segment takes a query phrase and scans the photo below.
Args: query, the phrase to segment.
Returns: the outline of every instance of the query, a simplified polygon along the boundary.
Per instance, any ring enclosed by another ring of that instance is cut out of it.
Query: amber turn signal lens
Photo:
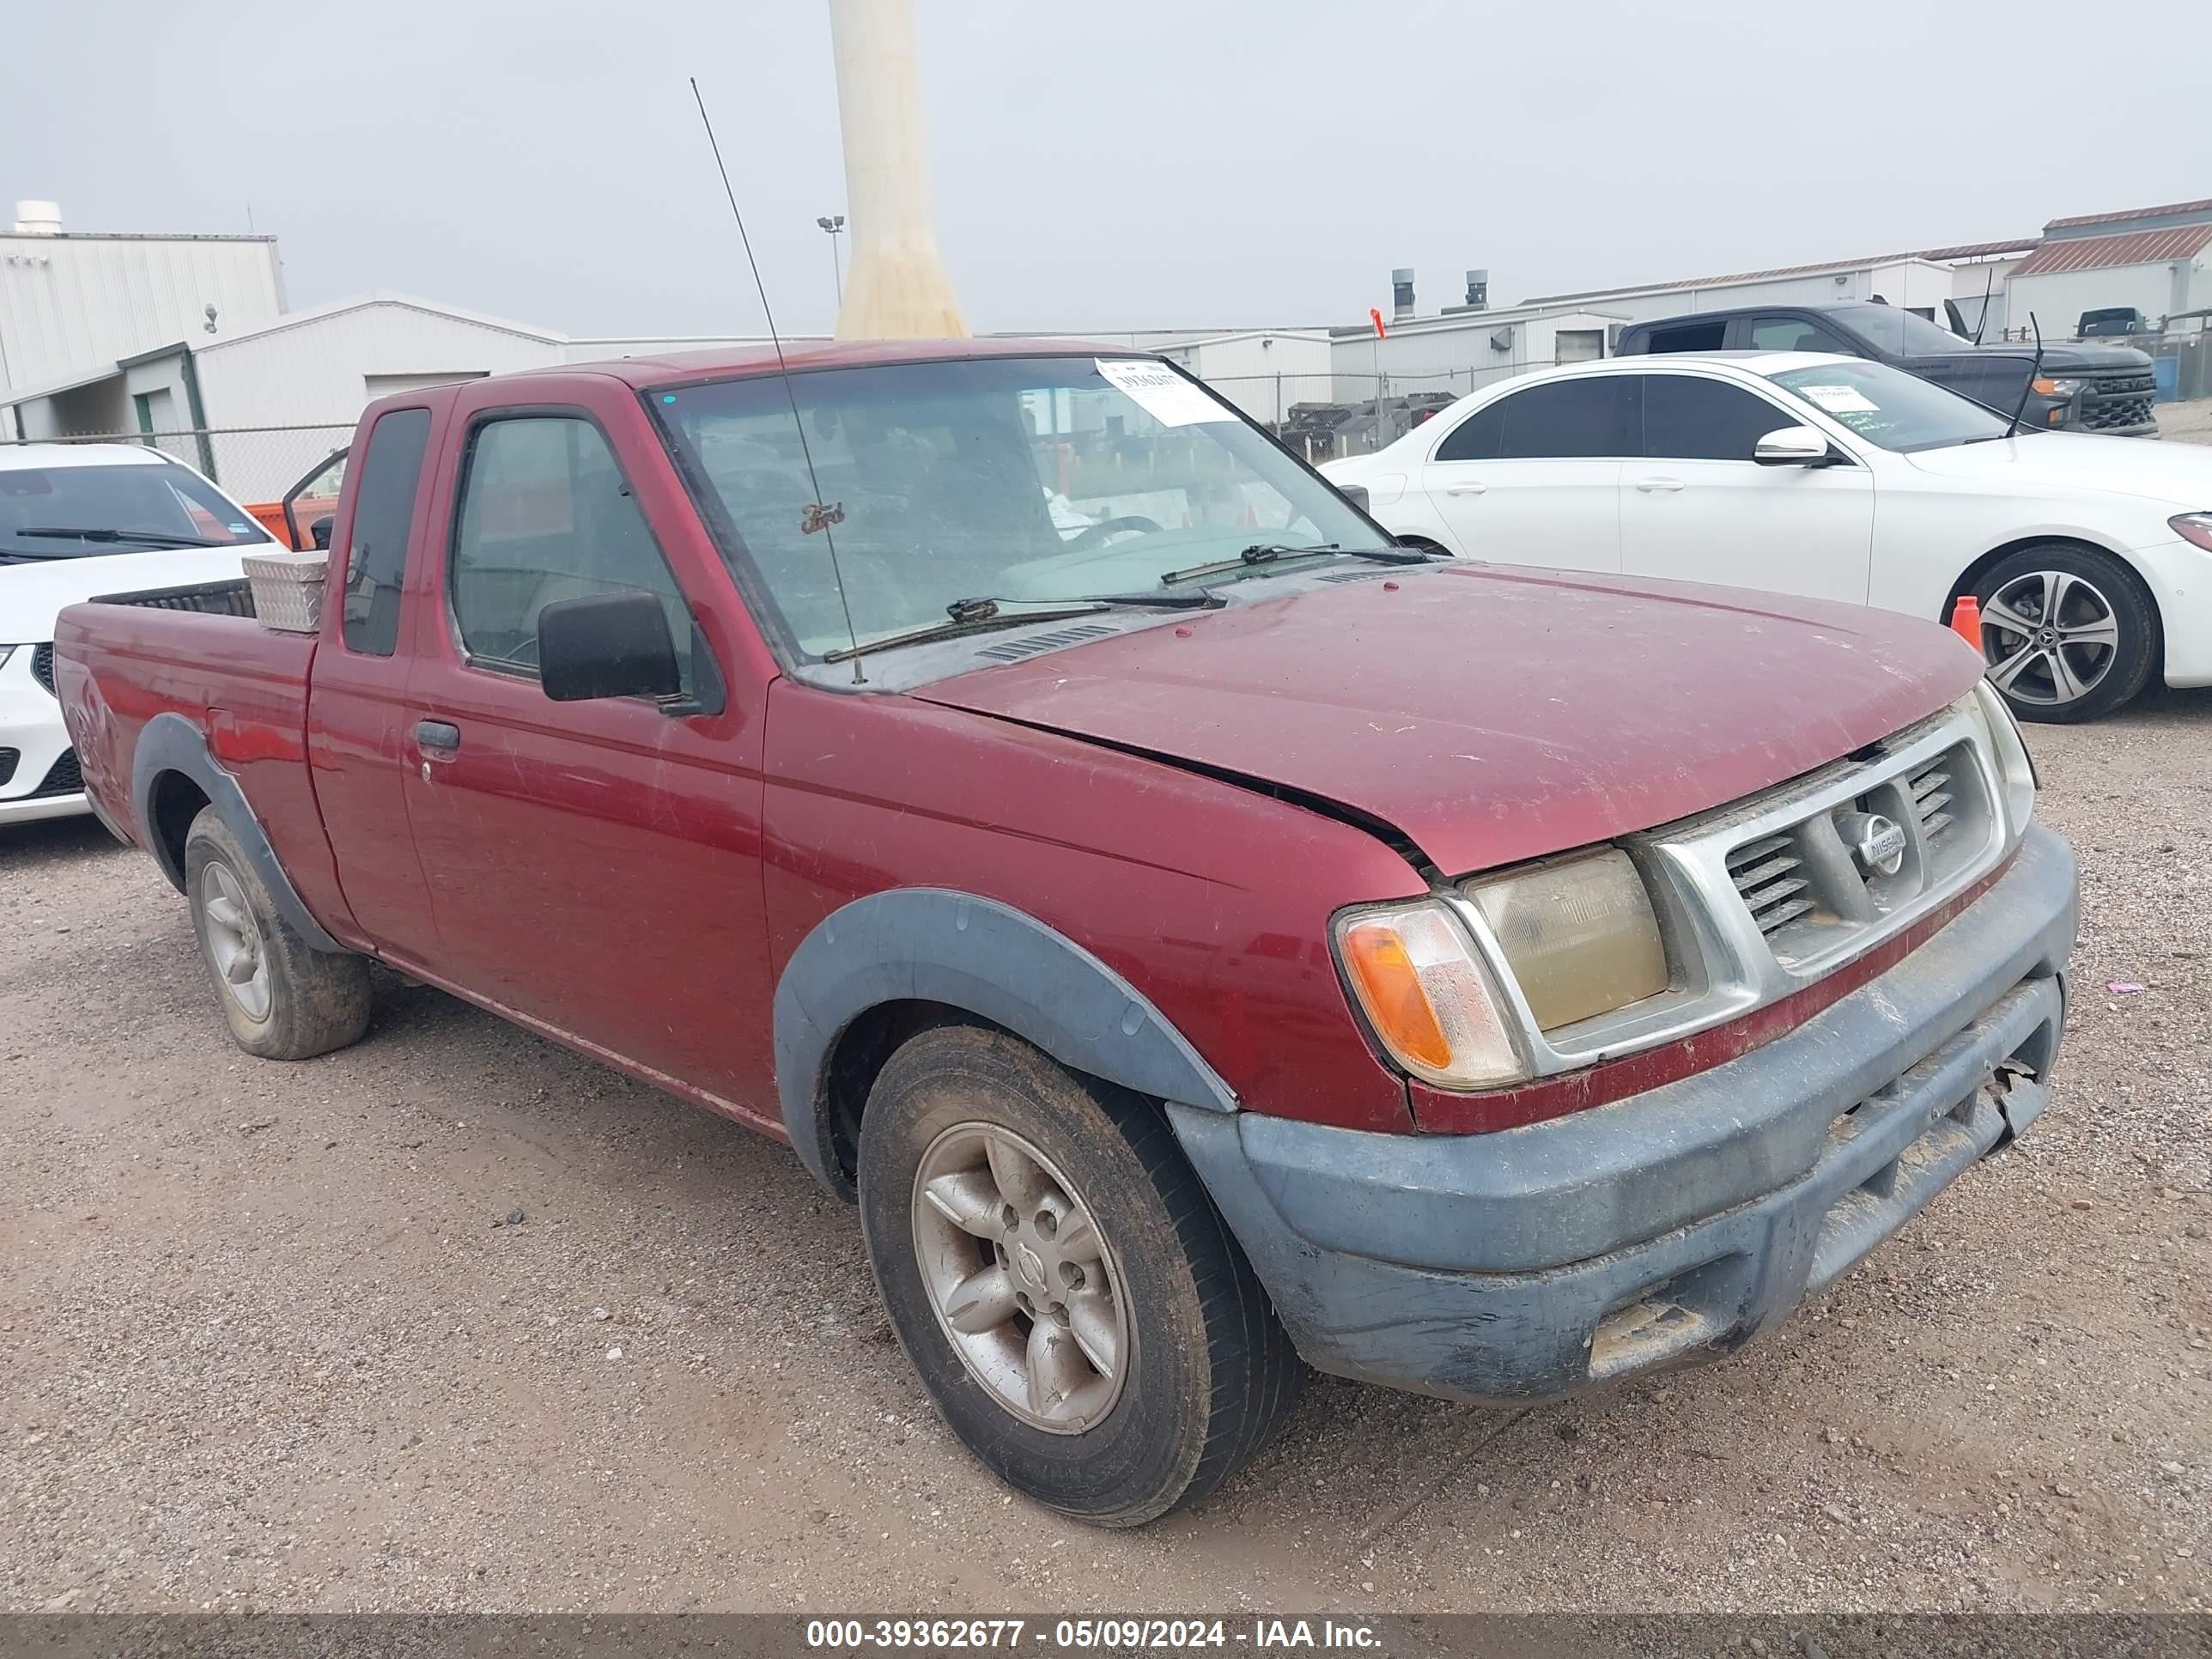
[[[1379,1035],[1388,1047],[1404,1058],[1439,1072],[1450,1066],[1452,1051],[1401,937],[1395,928],[1376,921],[1352,927],[1345,937],[1345,957]]]
[[[1506,1083],[1522,1075],[1522,1063],[1509,1036],[1498,997],[1469,939],[1441,902],[1426,900],[1352,914],[1338,921],[1337,951],[1353,994],[1387,1054],[1411,1074],[1443,1086],[1466,1088]]]

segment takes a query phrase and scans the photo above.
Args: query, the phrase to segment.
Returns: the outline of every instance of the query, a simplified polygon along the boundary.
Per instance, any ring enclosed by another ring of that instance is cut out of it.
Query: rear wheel
[[[1104,1526],[1136,1526],[1210,1492],[1259,1449],[1296,1400],[1304,1372],[1251,1272],[1154,1105],[1075,1076],[1028,1044],[997,1030],[950,1024],[921,1033],[890,1057],[872,1091],[863,1121],[859,1171],[861,1218],[872,1267],[896,1332],[921,1378],[962,1443],[1012,1486],[1051,1508]]]
[[[2136,573],[2110,555],[2067,544],[2050,543],[2021,549],[1994,567],[1977,584],[1989,678],[2021,720],[2069,724],[2096,719],[2125,704],[2143,690],[2155,660],[2157,618],[2154,604]]]
[[[365,1033],[371,1013],[367,960],[357,956],[317,951],[284,921],[241,845],[212,806],[198,813],[187,833],[185,852],[185,885],[196,935],[235,1042],[258,1058],[301,1060],[349,1045]]]

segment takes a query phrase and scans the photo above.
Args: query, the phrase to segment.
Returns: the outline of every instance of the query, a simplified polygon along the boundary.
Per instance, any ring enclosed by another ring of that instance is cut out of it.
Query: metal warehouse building
[[[2212,307],[2212,198],[2121,212],[2054,219],[2045,227],[2043,240],[2011,271],[2009,307],[2014,322],[2024,325],[2032,311],[2047,337],[2071,335],[2082,312],[2107,307],[2134,307],[2153,322]]]

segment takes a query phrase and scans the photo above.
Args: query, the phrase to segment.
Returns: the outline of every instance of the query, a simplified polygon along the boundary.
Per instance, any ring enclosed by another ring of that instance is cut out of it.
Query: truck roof
[[[782,347],[781,362],[793,371],[870,367],[903,363],[1018,356],[1100,355],[1112,356],[1149,356],[1129,348],[1073,339],[1041,337],[993,337],[986,338],[794,342]],[[585,372],[611,375],[640,387],[778,372],[779,358],[774,345],[762,344],[569,364],[525,371],[528,375]]]

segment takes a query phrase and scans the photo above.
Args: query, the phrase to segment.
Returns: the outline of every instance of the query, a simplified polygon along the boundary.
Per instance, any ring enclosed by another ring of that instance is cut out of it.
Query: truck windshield
[[[1896,306],[1864,304],[1834,307],[1836,318],[1865,338],[1878,349],[1905,356],[1954,353],[1970,348],[1972,343],[1927,319]]]
[[[1983,405],[1904,371],[1867,361],[1839,361],[1770,374],[1766,378],[1866,440],[1892,451],[1906,452],[1947,447],[2002,437],[2009,422]]]
[[[1069,356],[970,359],[795,373],[789,394],[780,376],[730,380],[648,393],[726,555],[799,649],[811,658],[943,623],[954,602],[981,595],[1005,600],[1060,601],[1157,589],[1164,574],[1222,562],[1224,581],[1271,572],[1301,548],[1372,549],[1383,538],[1349,506],[1214,394],[1150,359]],[[791,404],[795,395],[820,492],[811,483]],[[1267,563],[1240,563],[1240,554],[1258,544],[1285,550]],[[827,550],[833,535],[845,592],[841,604]]]
[[[112,556],[121,552],[265,543],[272,538],[252,517],[187,469],[164,462],[11,467],[0,451],[0,558],[9,561]]]

